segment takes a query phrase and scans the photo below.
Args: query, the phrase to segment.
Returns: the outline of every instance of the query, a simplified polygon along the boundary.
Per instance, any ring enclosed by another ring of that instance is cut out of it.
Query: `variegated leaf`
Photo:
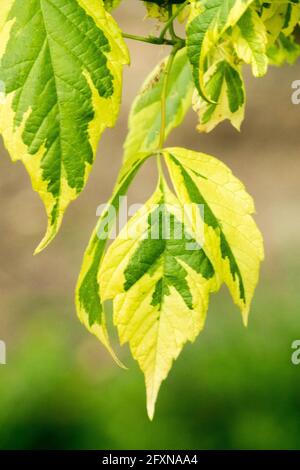
[[[113,194],[105,209],[101,215],[93,232],[86,250],[84,256],[76,289],[76,307],[78,316],[80,320],[87,329],[98,338],[111,354],[118,364],[123,366],[117,358],[111,346],[106,326],[105,315],[100,294],[100,289],[98,281],[98,274],[105,249],[108,240],[119,210],[120,204],[120,198],[125,195],[130,184],[136,173],[144,161],[146,157],[137,162],[135,158],[129,159],[123,166],[121,171]]]
[[[295,63],[300,56],[300,45],[296,42],[295,38],[291,35],[287,37],[281,32],[277,39],[276,43],[269,47],[267,53],[268,53],[269,63],[277,66],[281,66],[285,63],[291,64],[291,65]]]
[[[266,54],[267,42],[267,33],[265,25],[254,8],[248,8],[237,23],[232,32],[231,38],[237,54],[240,60],[252,66],[253,75],[257,77],[261,77],[267,72],[268,62],[268,58]]]
[[[239,130],[244,117],[245,105],[245,93],[243,80],[240,73],[240,67],[232,64],[224,60],[220,60],[212,65],[205,74],[204,79],[206,94],[210,98],[210,102],[205,101],[195,90],[193,101],[193,108],[198,113],[199,121],[197,128],[200,132],[209,132],[221,122],[228,119],[237,130]]]
[[[188,25],[187,30],[187,44],[188,56],[193,68],[193,76],[196,87],[202,98],[209,101],[205,88],[204,78],[205,68],[205,61],[209,53],[216,45],[223,33],[230,27],[234,26],[246,10],[253,0],[193,0],[194,3],[201,6],[200,13],[193,18]]]
[[[84,187],[93,162],[99,138],[104,129],[114,125],[120,105],[122,68],[128,61],[127,50],[118,27],[110,15],[106,11],[101,0],[2,0],[0,14],[0,79],[5,85],[6,99],[0,110],[0,129],[6,146],[13,160],[21,160],[30,174],[33,187],[41,196],[49,219],[47,232],[37,251],[43,249],[56,235],[68,204],[77,197]]]
[[[192,203],[204,206],[204,218],[205,224],[203,248],[214,268],[219,283],[225,282],[228,287],[234,301],[241,310],[244,322],[247,323],[248,315],[253,294],[258,280],[260,264],[264,257],[262,237],[252,217],[254,206],[252,199],[247,193],[243,185],[222,162],[208,155],[179,148],[170,148],[165,150],[165,157],[178,198],[182,204]]]
[[[263,6],[261,14],[261,18],[265,25],[268,35],[268,45],[269,47],[273,45],[281,33],[288,37],[293,32],[300,19],[300,0],[282,0],[280,1],[263,2]]]
[[[155,193],[140,211],[135,214],[107,251],[100,270],[99,277],[102,299],[114,299],[114,322],[118,329],[121,343],[129,342],[133,356],[138,362],[145,376],[148,415],[152,419],[157,396],[161,383],[166,377],[174,361],[178,356],[184,344],[195,339],[203,327],[206,315],[209,294],[215,287],[214,270],[211,263],[203,250],[191,225],[185,216],[179,202],[166,186],[165,182],[161,181]]]
[[[161,123],[161,97],[163,82],[163,74],[167,59],[166,57],[154,70],[149,76],[144,83],[132,106],[129,121],[129,131],[124,146],[124,159],[126,160],[134,154],[138,159],[140,154],[145,154],[156,151],[159,143],[159,138]],[[166,95],[166,128],[165,133],[167,137],[172,129],[180,125],[192,103],[192,96],[194,88],[191,69],[186,53],[185,47],[177,53],[171,70],[168,82],[168,87]]]

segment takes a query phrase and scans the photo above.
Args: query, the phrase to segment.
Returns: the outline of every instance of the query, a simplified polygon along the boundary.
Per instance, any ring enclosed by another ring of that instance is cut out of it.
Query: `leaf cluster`
[[[114,306],[113,320],[122,343],[128,343],[145,376],[148,414],[152,418],[159,388],[186,342],[194,340],[204,326],[210,295],[226,283],[234,303],[240,308],[245,325],[263,258],[263,240],[253,218],[254,204],[243,185],[222,162],[214,157],[183,148],[165,148],[164,143],[171,131],[180,125],[191,106],[198,115],[198,132],[210,132],[225,119],[239,130],[244,117],[246,96],[243,74],[243,67],[249,65],[255,77],[262,77],[271,65],[293,64],[300,55],[300,48],[295,35],[300,19],[300,0],[201,0],[145,1],[148,16],[159,19],[161,30],[157,37],[142,37],[121,31],[111,14],[121,0],[6,0],[0,8],[0,79],[5,93],[0,108],[0,130],[11,159],[23,162],[31,178],[33,189],[38,192],[45,206],[48,222],[46,234],[36,251],[44,249],[57,234],[67,207],[84,189],[93,164],[99,140],[105,128],[114,126],[121,104],[123,67],[130,62],[125,39],[170,46],[170,53],[147,77],[131,108],[122,166],[108,206],[100,216],[85,253],[76,290],[76,306],[79,319],[104,345],[120,365],[109,340],[103,302],[110,299]],[[132,218],[108,249],[106,245],[120,206],[120,197],[125,195],[141,166],[150,158],[157,158],[158,180],[152,196]],[[184,24],[186,37],[179,37],[175,30],[178,21]],[[164,229],[171,229],[167,237]]]

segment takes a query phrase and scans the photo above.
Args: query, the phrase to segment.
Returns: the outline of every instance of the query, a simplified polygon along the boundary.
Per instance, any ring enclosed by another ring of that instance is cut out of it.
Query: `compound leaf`
[[[131,219],[107,251],[100,270],[99,279],[102,299],[114,299],[114,322],[118,329],[121,343],[129,342],[133,356],[138,362],[145,376],[148,414],[152,420],[157,396],[161,383],[166,377],[174,361],[178,356],[184,344],[195,339],[203,327],[207,309],[209,293],[215,288],[214,271],[211,263],[203,250],[191,225],[183,214],[182,208],[176,198],[167,187],[165,182],[161,181],[155,193],[141,209]]]

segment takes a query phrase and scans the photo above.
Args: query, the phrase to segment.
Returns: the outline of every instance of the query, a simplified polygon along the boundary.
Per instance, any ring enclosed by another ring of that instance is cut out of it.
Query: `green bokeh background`
[[[170,143],[197,149],[213,154],[225,161],[244,182],[256,201],[258,223],[263,232],[266,245],[266,259],[252,309],[248,329],[242,326],[241,317],[225,289],[212,297],[205,329],[194,344],[187,345],[161,389],[154,421],[150,423],[146,414],[143,378],[126,347],[117,351],[130,370],[125,371],[118,368],[96,340],[85,331],[76,319],[73,302],[73,292],[84,248],[95,220],[96,206],[108,199],[121,159],[121,144],[126,132],[128,110],[135,93],[146,75],[168,50],[130,42],[132,67],[125,72],[125,93],[119,122],[115,130],[107,132],[100,145],[98,159],[86,190],[68,211],[61,232],[45,253],[33,258],[31,254],[45,227],[45,217],[40,201],[32,191],[25,171],[21,165],[12,166],[5,149],[1,149],[0,172],[1,241],[0,252],[0,338],[7,343],[7,365],[0,367],[0,449],[300,449],[300,367],[291,363],[291,343],[300,337],[300,259],[299,254],[300,108],[291,104],[291,82],[300,78],[300,66],[271,69],[267,78],[256,80],[247,75],[248,108],[241,135],[225,123],[207,137],[195,132],[195,116],[191,112],[180,130],[169,139]],[[155,33],[155,24],[139,21],[145,11],[135,0],[127,0],[115,15],[125,31],[138,34]],[[141,202],[150,194],[155,184],[155,165],[150,162],[142,172],[130,193],[131,202]]]

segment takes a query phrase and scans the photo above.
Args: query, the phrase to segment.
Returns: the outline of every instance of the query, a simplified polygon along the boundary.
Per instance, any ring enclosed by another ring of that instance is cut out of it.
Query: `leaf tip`
[[[124,370],[128,370],[128,367],[124,365],[122,361],[118,357],[113,348],[111,344],[106,325],[105,318],[102,324],[96,323],[90,325],[88,317],[88,313],[86,311],[84,307],[81,303],[79,293],[80,284],[78,284],[76,288],[75,303],[78,317],[81,323],[86,327],[88,331],[96,337],[102,344],[110,355],[113,360],[120,368]]]
[[[154,416],[155,412],[156,403],[159,390],[161,382],[156,385],[156,386],[150,382],[148,382],[146,377],[146,395],[147,405],[146,403],[147,409],[147,413],[150,421],[153,421]]]
[[[152,422],[154,417],[155,411],[155,400],[147,400],[147,412],[149,420]]]
[[[245,307],[242,312],[242,319],[244,327],[248,327],[249,313],[249,307]]]
[[[43,238],[39,244],[36,248],[34,252],[34,255],[38,254],[48,247],[48,246],[56,236],[58,232],[61,225],[62,219],[62,213],[61,215],[58,219],[53,222],[48,214],[48,223],[46,232]]]
[[[50,242],[46,243],[45,244],[43,240],[42,240],[39,245],[35,248],[33,255],[35,256],[39,254],[47,247]]]

